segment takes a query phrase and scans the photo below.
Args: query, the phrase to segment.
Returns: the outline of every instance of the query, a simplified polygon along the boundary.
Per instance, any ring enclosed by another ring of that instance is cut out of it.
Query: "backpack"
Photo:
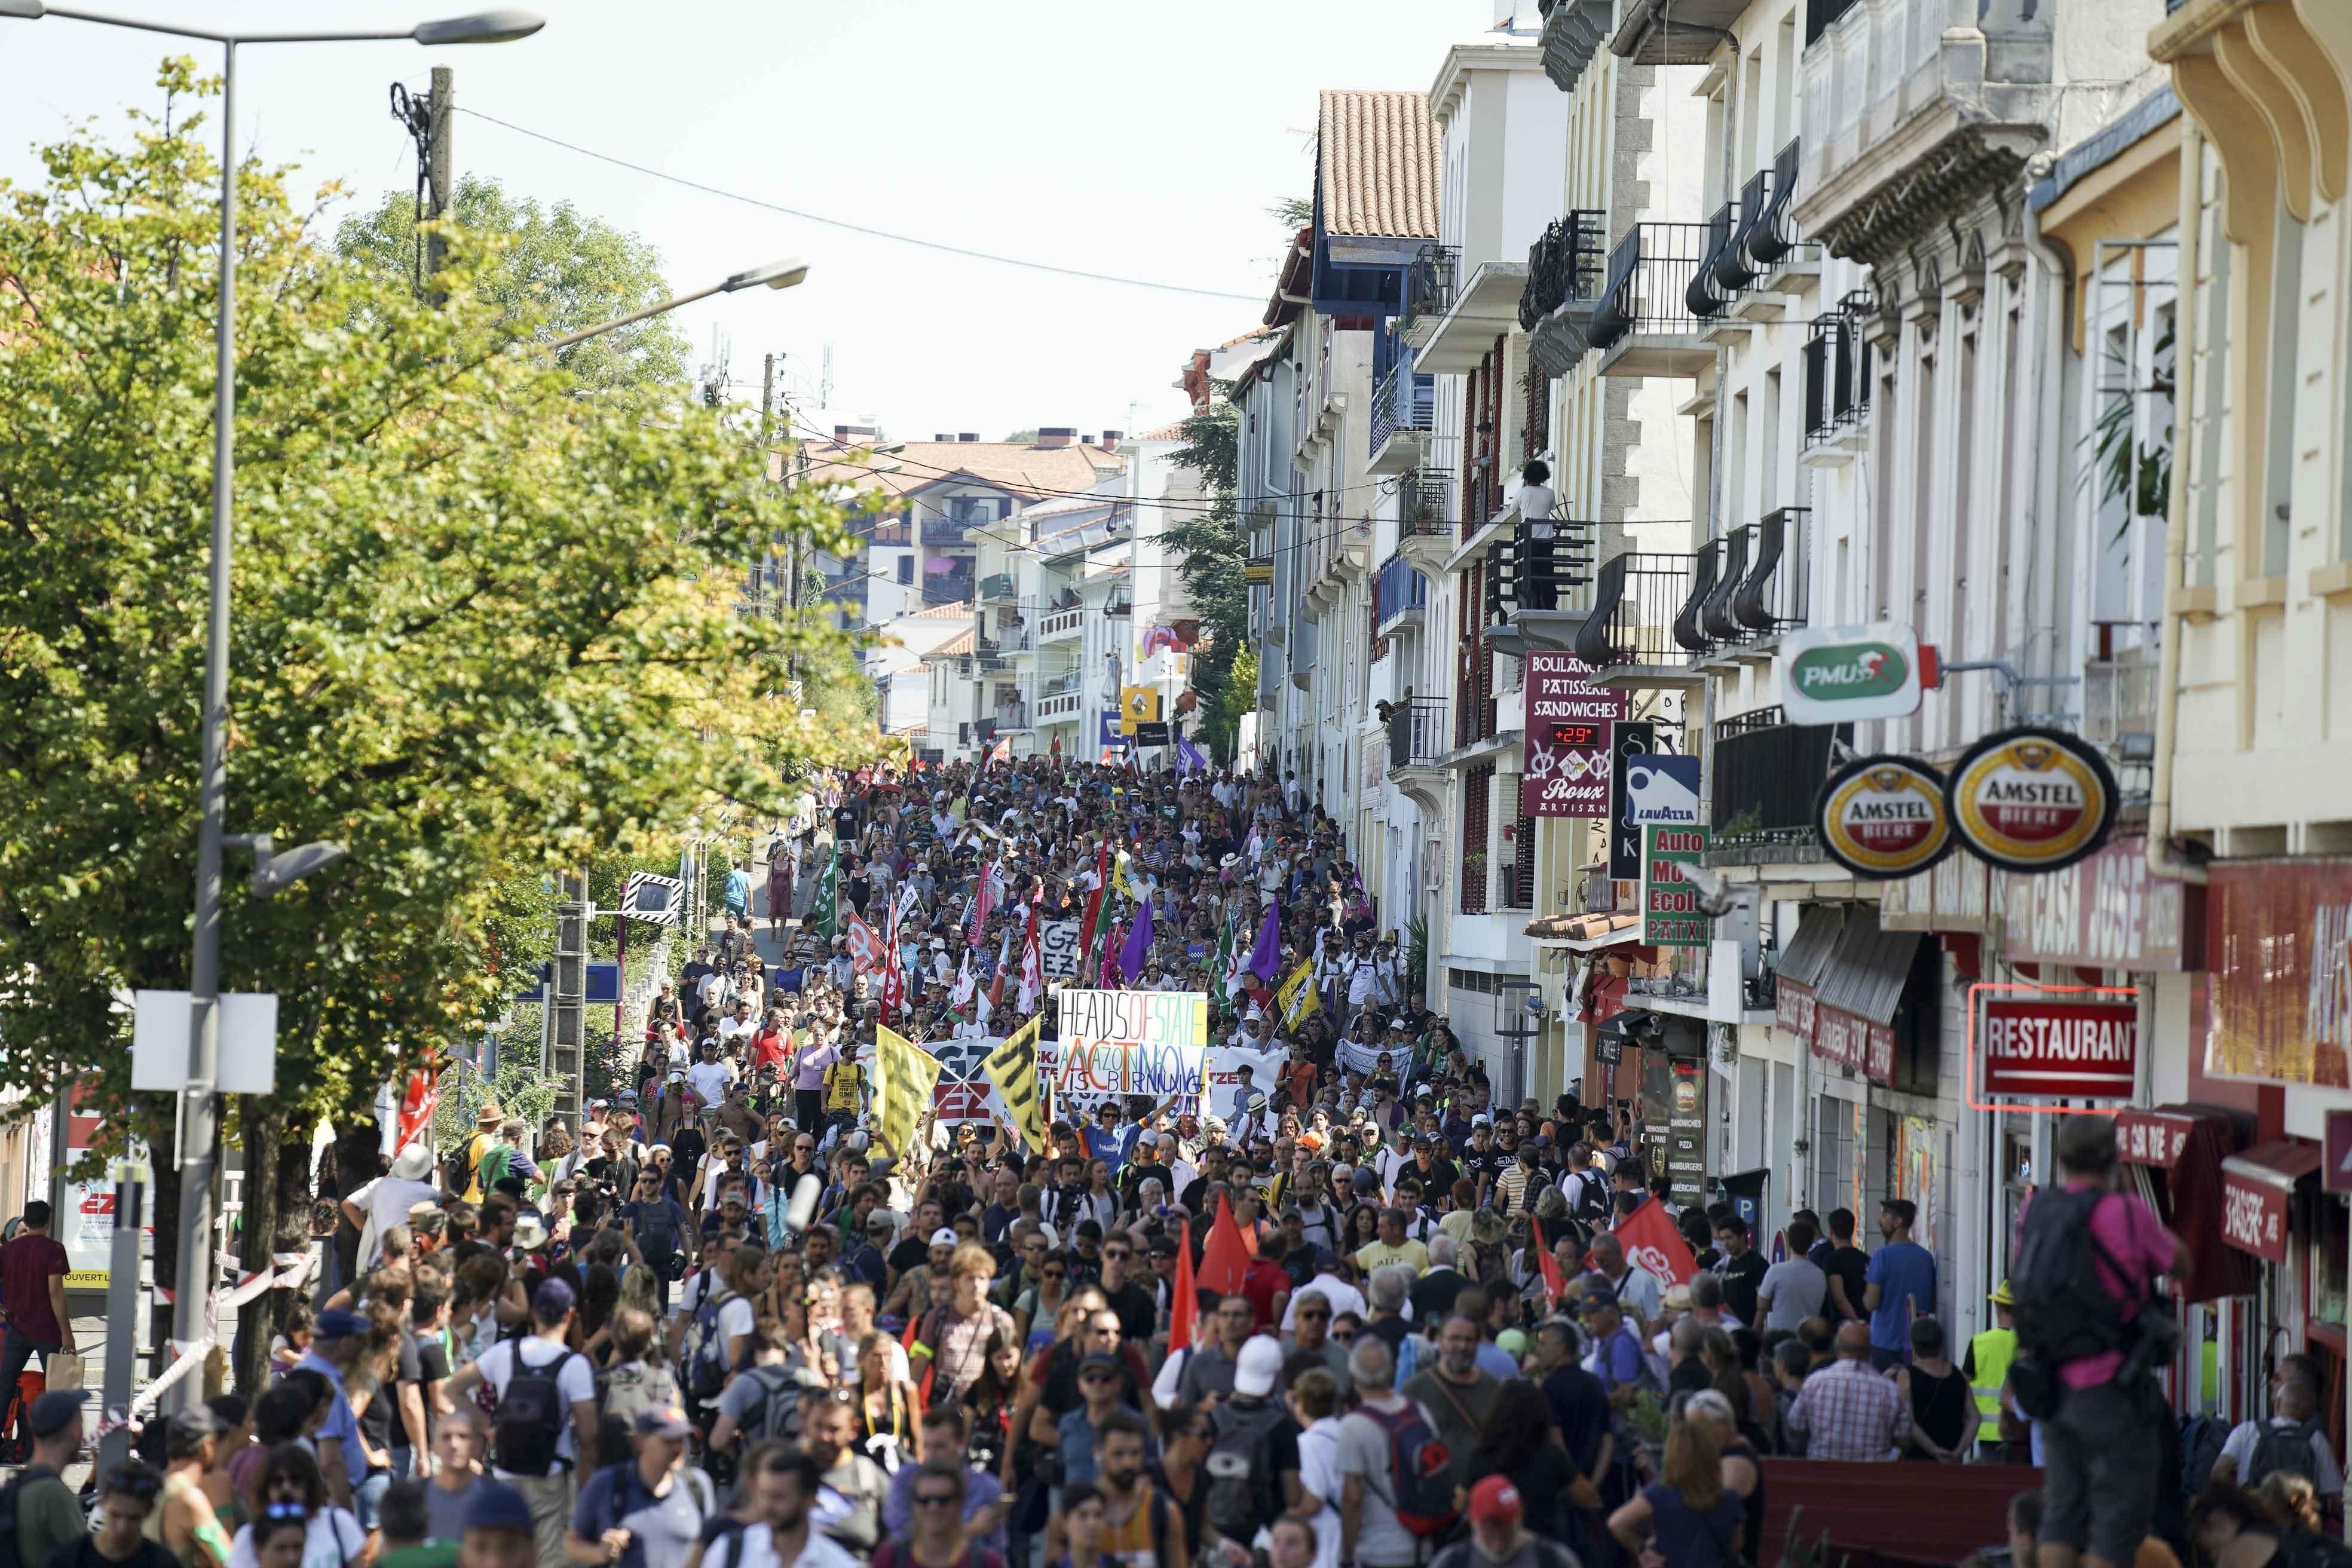
[[[2239,1485],[2250,1490],[2271,1475],[2284,1473],[2313,1479],[2313,1436],[2325,1431],[2322,1421],[2311,1419],[2283,1428],[2267,1420],[2261,1423]]]
[[[2105,1289],[2097,1267],[2103,1259],[2118,1277],[2124,1275],[2089,1226],[2095,1205],[2110,1193],[2045,1188],[2036,1194],[2026,1212],[2011,1276],[2015,1326],[2020,1354],[2050,1368],[2079,1358],[2129,1349],[2136,1335],[2122,1316],[2122,1303]]]
[[[576,1352],[564,1349],[552,1360],[534,1368],[525,1358],[526,1341],[517,1341],[514,1349],[514,1369],[504,1392],[499,1395],[494,1420],[492,1445],[495,1466],[515,1475],[543,1477],[557,1466],[559,1439],[569,1413],[560,1389],[560,1373]]]
[[[1252,1542],[1260,1529],[1269,1526],[1282,1510],[1283,1500],[1270,1454],[1272,1434],[1287,1415],[1281,1405],[1268,1398],[1254,1408],[1230,1402],[1218,1404],[1212,1411],[1213,1444],[1203,1465],[1210,1479],[1205,1512],[1210,1522],[1225,1539],[1242,1543]]]
[[[682,1391],[698,1403],[706,1403],[719,1395],[729,1369],[727,1347],[719,1321],[722,1305],[734,1297],[732,1291],[707,1291],[687,1323],[681,1338],[677,1366],[677,1381]]]
[[[2191,1499],[2203,1489],[2223,1451],[2231,1424],[2213,1415],[2195,1415],[2182,1419],[2179,1448],[2182,1458],[2179,1479],[2179,1496]]]
[[[634,1206],[639,1252],[665,1279],[670,1278],[665,1267],[679,1257],[679,1227],[670,1199],[666,1194],[650,1204],[640,1203]]]
[[[1580,1179],[1571,1211],[1577,1219],[1592,1227],[1606,1226],[1610,1220],[1611,1201],[1607,1185],[1603,1179],[1587,1172]]]
[[[1394,1496],[1383,1496],[1402,1527],[1418,1539],[1440,1538],[1454,1524],[1457,1515],[1450,1452],[1435,1435],[1417,1405],[1409,1400],[1401,1411],[1384,1411],[1362,1405],[1354,1413],[1371,1420],[1388,1437],[1390,1452],[1389,1475]]]
[[[504,1179],[509,1173],[513,1149],[511,1145],[500,1143],[486,1151],[481,1156],[478,1165],[478,1173],[481,1190],[486,1195],[491,1192],[498,1181]]]
[[[782,1368],[753,1366],[744,1373],[760,1388],[763,1400],[755,1409],[757,1426],[746,1421],[740,1426],[744,1443],[767,1437],[798,1444],[801,1435],[799,1409],[802,1385]]]
[[[45,1467],[32,1466],[21,1470],[0,1489],[0,1568],[43,1568],[40,1564],[24,1564],[20,1554],[17,1507],[20,1492],[27,1485],[40,1479],[58,1479],[56,1472]]]
[[[446,1189],[452,1196],[460,1197],[472,1187],[478,1163],[472,1153],[480,1134],[468,1134],[446,1156],[443,1166],[443,1179]]]

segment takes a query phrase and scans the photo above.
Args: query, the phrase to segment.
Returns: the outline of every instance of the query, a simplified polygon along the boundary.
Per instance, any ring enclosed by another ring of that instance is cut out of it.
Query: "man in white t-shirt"
[[[551,1369],[559,1397],[572,1418],[556,1432],[554,1461],[543,1475],[527,1475],[495,1467],[494,1475],[521,1493],[530,1509],[539,1568],[562,1568],[578,1478],[597,1468],[594,1372],[587,1358],[570,1349],[567,1341],[576,1299],[571,1287],[561,1279],[548,1279],[538,1287],[530,1300],[531,1333],[523,1339],[499,1342],[452,1377],[446,1387],[451,1398],[461,1398],[487,1382],[495,1398],[487,1404],[495,1417],[496,1405],[503,1402],[521,1369],[544,1375]],[[501,1457],[495,1436],[491,1447],[494,1466]]]
[[[765,1456],[760,1472],[744,1475],[741,1484],[766,1521],[751,1524],[740,1531],[717,1532],[703,1552],[703,1568],[855,1568],[861,1560],[814,1529],[811,1519],[823,1488],[821,1469],[804,1449],[774,1449]]]
[[[411,1209],[417,1204],[435,1201],[438,1190],[430,1180],[435,1163],[431,1148],[421,1139],[403,1148],[393,1163],[391,1173],[363,1185],[341,1201],[342,1213],[362,1232],[359,1268],[363,1273],[374,1268],[381,1256],[383,1233],[394,1226],[406,1225]]]
[[[1394,1360],[1386,1343],[1373,1335],[1360,1334],[1349,1356],[1349,1376],[1360,1397],[1360,1405],[1339,1422],[1337,1466],[1342,1480],[1339,1507],[1348,1537],[1355,1542],[1354,1562],[1361,1568],[1410,1568],[1420,1560],[1418,1540],[1399,1522],[1393,1505],[1398,1494],[1397,1478],[1391,1473],[1393,1450],[1388,1425],[1412,1409],[1412,1402],[1394,1392]],[[1421,1418],[1433,1433],[1437,1424],[1424,1408]]]
[[[730,1016],[720,1020],[716,1033],[721,1051],[726,1051],[737,1038],[750,1036],[758,1026],[752,1016],[752,1003],[748,997],[739,996],[736,1000]]]
[[[735,1081],[736,1070],[731,1061],[721,1058],[716,1040],[705,1040],[701,1048],[701,1058],[689,1071],[689,1079],[697,1096],[705,1107],[714,1107],[723,1103],[727,1091]]]

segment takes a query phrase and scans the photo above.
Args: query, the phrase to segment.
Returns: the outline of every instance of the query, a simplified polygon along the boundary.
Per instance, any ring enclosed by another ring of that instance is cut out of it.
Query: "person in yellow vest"
[[[1988,1299],[1994,1311],[1995,1326],[1972,1336],[1963,1369],[1969,1378],[1979,1416],[1977,1438],[1983,1450],[1997,1459],[2003,1438],[2000,1394],[2017,1352],[2017,1339],[2013,1324],[2013,1298],[2010,1282],[2005,1279]]]
[[[466,1188],[459,1195],[464,1202],[479,1205],[484,1195],[480,1176],[483,1159],[499,1142],[499,1130],[505,1118],[504,1110],[494,1102],[486,1102],[477,1113],[477,1132],[467,1140],[465,1149]]]

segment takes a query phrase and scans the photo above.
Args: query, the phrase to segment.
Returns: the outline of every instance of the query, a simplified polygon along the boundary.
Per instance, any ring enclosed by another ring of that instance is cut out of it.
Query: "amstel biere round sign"
[[[1904,878],[1929,868],[1954,847],[1942,774],[1925,763],[1903,756],[1879,755],[1855,760],[1831,775],[1817,802],[1816,817],[1820,839],[1832,859],[1859,876],[1877,879]]]
[[[2020,728],[1989,736],[1966,751],[1949,775],[1945,796],[1954,832],[1971,852],[1994,866],[2026,874],[2055,871],[2084,858],[2105,842],[2116,809],[2116,785],[2105,758],[2074,736],[2048,730]]]

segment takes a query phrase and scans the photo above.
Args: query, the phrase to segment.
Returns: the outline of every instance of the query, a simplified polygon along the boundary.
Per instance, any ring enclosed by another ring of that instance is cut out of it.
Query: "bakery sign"
[[[1980,1037],[1984,1093],[1988,1098],[2014,1095],[2126,1100],[2135,1093],[2137,1075],[2138,1009],[2135,1002],[2075,1005],[2059,1001],[2010,1000],[1988,1002],[1981,1014]]]
[[[1954,844],[1946,802],[1944,775],[1927,763],[1901,756],[1879,755],[1855,760],[1831,775],[1818,796],[1816,813],[1819,839],[1832,860],[1859,876],[1874,879],[1902,879],[1927,869],[1948,854]]]
[[[1979,858],[2005,870],[2030,875],[2061,870],[2095,851],[2106,839],[2116,811],[2116,785],[2104,757],[2077,738],[2056,731],[2021,727],[1986,737],[1964,752],[1948,775],[1945,797],[1952,828],[1961,843]]]

